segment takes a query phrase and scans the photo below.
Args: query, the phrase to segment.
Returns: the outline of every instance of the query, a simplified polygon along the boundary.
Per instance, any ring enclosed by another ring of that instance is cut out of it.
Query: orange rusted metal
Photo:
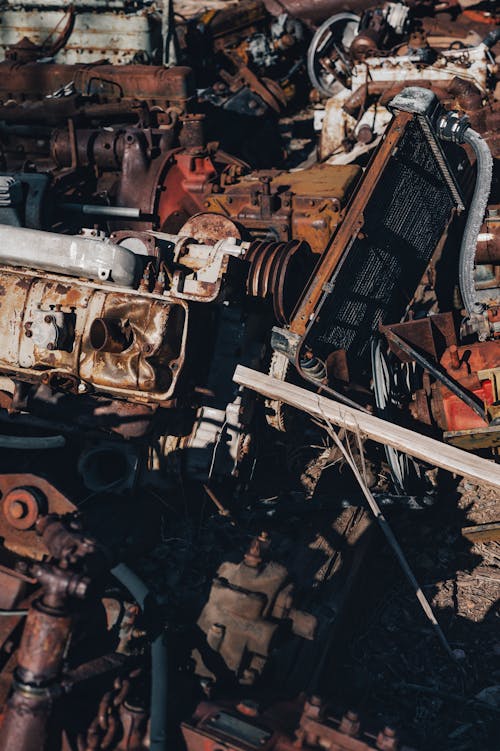
[[[291,239],[302,240],[309,244],[314,253],[319,254],[323,252],[341,218],[341,211],[345,206],[361,175],[361,169],[356,165],[338,166],[320,164],[301,171],[289,173],[275,170],[254,172],[241,176],[222,175],[223,186],[217,186],[205,196],[204,206],[207,210],[221,213],[244,226],[253,236],[268,240],[272,238],[282,241]]]
[[[215,751],[220,748],[230,748],[236,751],[245,751],[250,748],[260,748],[264,751],[290,751],[294,749],[336,751],[412,751],[401,743],[398,734],[394,728],[387,726],[375,734],[364,731],[359,715],[352,710],[345,713],[340,720],[330,714],[324,701],[319,696],[312,696],[308,699],[302,697],[295,702],[283,702],[260,709],[258,703],[248,699],[237,702],[224,701],[218,702],[203,702],[197,707],[192,721],[183,723],[181,727],[188,751]]]
[[[88,390],[83,384],[97,391],[115,394],[136,401],[162,402],[171,398],[182,370],[187,335],[188,307],[182,300],[174,301],[165,299],[162,295],[132,290],[115,291],[111,288],[69,278],[32,271],[1,268],[0,276],[2,286],[0,338],[3,342],[0,361],[3,372],[19,376],[27,382],[36,383],[66,382],[71,390]],[[56,310],[67,319],[72,345],[39,346],[33,332],[33,322],[40,311]],[[126,322],[130,332],[130,344],[117,353],[95,345],[92,326],[97,318]],[[13,346],[12,325],[17,328],[19,345]]]

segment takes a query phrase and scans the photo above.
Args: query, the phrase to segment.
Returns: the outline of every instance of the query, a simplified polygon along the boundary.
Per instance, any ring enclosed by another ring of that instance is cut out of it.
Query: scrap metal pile
[[[336,668],[362,595],[376,522],[363,497],[381,498],[408,513],[439,500],[440,480],[433,462],[412,458],[393,442],[368,441],[362,432],[336,435],[279,399],[238,385],[232,377],[239,365],[409,430],[476,455],[493,467],[500,443],[500,269],[498,167],[499,92],[496,56],[500,41],[494,3],[357,0],[256,0],[197,2],[2,0],[0,9],[0,401],[0,751],[207,750],[410,751],[411,729],[366,725],[351,706],[327,707]],[[349,469],[350,460],[362,468],[361,491]]]

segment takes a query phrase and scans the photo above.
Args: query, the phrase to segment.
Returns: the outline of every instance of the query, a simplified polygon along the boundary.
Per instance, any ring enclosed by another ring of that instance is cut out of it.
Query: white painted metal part
[[[344,106],[355,92],[371,82],[398,82],[409,80],[415,83],[419,81],[446,82],[456,77],[473,83],[482,93],[486,93],[488,76],[492,71],[492,64],[488,48],[482,43],[473,47],[440,51],[435,62],[431,65],[420,63],[416,57],[411,55],[368,58],[353,67],[350,88],[344,88],[326,102],[324,118],[315,114],[315,123],[321,124],[321,134],[319,154],[321,160],[327,160],[331,164],[347,164],[353,162],[360,154],[360,148],[363,153],[375,146],[391,118],[391,114],[385,107],[375,104],[366,110],[359,120],[345,112]],[[363,144],[346,153],[342,143],[348,134],[357,133],[364,124],[370,126],[375,138],[369,145]]]
[[[105,59],[114,64],[131,63],[136,55],[144,53],[152,59],[161,52],[161,20],[154,7],[146,7],[133,12],[124,12],[125,5],[123,1],[106,3],[101,0],[72,3],[76,11],[74,27],[65,46],[54,57],[55,62],[68,64],[89,63]],[[65,26],[69,3],[54,2],[25,3],[8,3],[12,7],[2,11],[0,27],[0,56],[5,57],[6,50],[26,37],[36,45],[43,45],[47,40],[54,41]]]

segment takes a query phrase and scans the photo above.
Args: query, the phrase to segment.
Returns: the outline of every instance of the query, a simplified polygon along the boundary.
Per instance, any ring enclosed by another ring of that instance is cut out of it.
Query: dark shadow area
[[[391,517],[391,524],[456,657],[454,662],[444,652],[381,533],[377,533],[374,552],[361,589],[363,600],[341,663],[330,677],[324,677],[324,691],[341,712],[350,707],[356,708],[373,728],[389,722],[399,728],[404,742],[420,751],[493,751],[497,749],[500,727],[500,659],[498,616],[500,578],[498,570],[500,552],[498,543],[486,543],[473,547],[461,534],[461,527],[471,523],[469,512],[473,508],[475,522],[481,513],[498,514],[499,499],[478,491],[467,483],[461,483],[462,495],[445,494],[438,505],[419,514],[400,513]]]

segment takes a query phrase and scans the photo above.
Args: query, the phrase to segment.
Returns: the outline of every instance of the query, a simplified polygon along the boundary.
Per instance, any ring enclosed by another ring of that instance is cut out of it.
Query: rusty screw
[[[339,731],[345,734],[350,737],[354,737],[359,734],[360,726],[359,715],[355,712],[349,709],[344,716],[343,716],[339,727]]]

